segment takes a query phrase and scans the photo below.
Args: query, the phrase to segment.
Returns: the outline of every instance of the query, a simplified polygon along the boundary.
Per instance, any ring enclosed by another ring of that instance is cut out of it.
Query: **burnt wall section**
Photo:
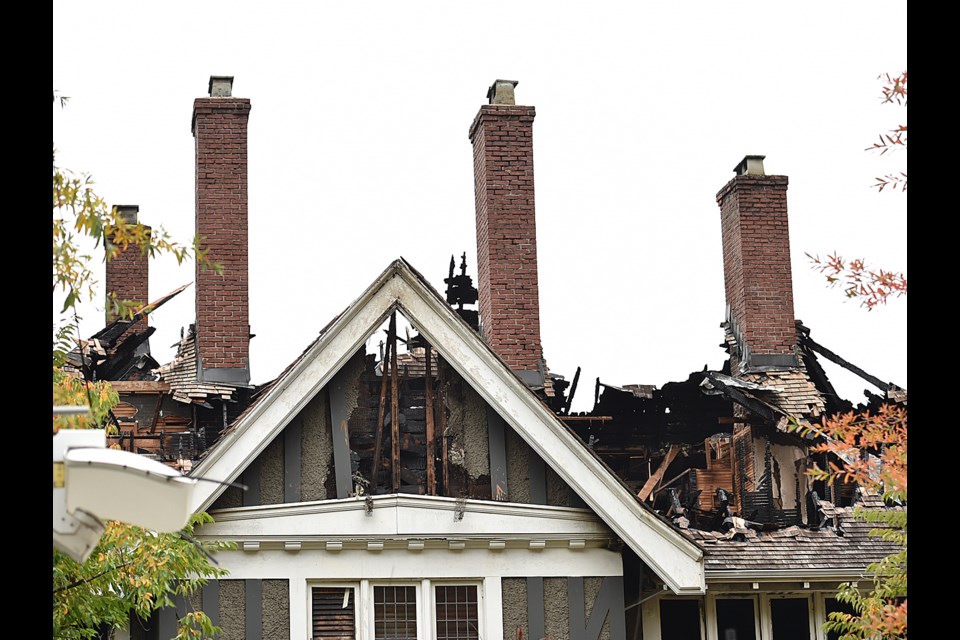
[[[445,412],[445,430],[444,437],[448,460],[449,480],[445,495],[452,497],[465,497],[491,500],[489,448],[489,438],[487,430],[486,404],[482,397],[448,365],[443,363],[441,375],[445,379],[439,397]]]

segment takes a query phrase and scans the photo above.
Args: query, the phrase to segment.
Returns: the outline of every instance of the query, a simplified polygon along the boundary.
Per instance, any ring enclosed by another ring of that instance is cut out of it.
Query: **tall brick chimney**
[[[543,363],[540,333],[532,132],[535,107],[515,105],[514,91],[517,81],[496,80],[487,93],[489,104],[481,106],[469,130],[474,157],[479,303],[481,333],[488,344],[526,383],[533,385],[543,383]]]
[[[105,282],[106,294],[105,320],[108,325],[119,318],[110,310],[110,293],[116,294],[117,299],[146,304],[149,299],[149,266],[148,255],[142,252],[139,245],[129,244],[126,249],[118,253],[111,259],[106,262]],[[126,224],[131,225],[138,224],[139,205],[116,205],[115,207]],[[134,323],[130,331],[136,334],[143,333],[148,328],[147,317],[142,317]],[[108,246],[113,246],[112,237]],[[148,233],[151,227],[145,227]]]
[[[222,276],[211,269],[203,269],[198,261],[196,269],[196,332],[198,363],[198,378],[202,381],[246,385],[250,380],[249,349],[250,332],[248,306],[248,214],[247,191],[247,127],[251,100],[231,97],[233,76],[211,76],[209,84],[209,97],[195,99],[192,123],[196,154],[196,234],[209,259],[224,266]]]
[[[734,169],[736,176],[725,185],[716,196],[721,212],[722,240],[727,311],[727,320],[737,340],[741,353],[741,364],[746,370],[770,368],[791,368],[800,366],[795,351],[796,339],[786,193],[788,184],[787,176],[765,175],[762,156],[747,155]]]

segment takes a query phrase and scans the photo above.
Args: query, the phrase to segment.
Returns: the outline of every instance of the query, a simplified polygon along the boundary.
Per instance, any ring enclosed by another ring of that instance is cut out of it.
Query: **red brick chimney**
[[[514,92],[517,81],[497,80],[488,90],[488,104],[481,106],[469,130],[474,157],[479,303],[481,334],[493,350],[528,384],[543,384],[543,363],[540,333],[532,132],[535,107],[515,105]]]
[[[149,280],[149,268],[148,255],[142,252],[139,245],[129,244],[126,249],[119,252],[106,262],[105,284],[106,288],[106,303],[105,320],[107,325],[118,319],[111,311],[110,294],[115,294],[117,299],[146,304],[149,298],[148,284]],[[126,224],[131,225],[138,224],[139,207],[135,205],[116,205],[115,207]],[[135,322],[129,331],[135,334],[143,333],[149,327],[145,316]],[[112,245],[112,238],[107,241]],[[145,227],[148,232],[151,228]]]
[[[195,99],[192,124],[196,153],[196,234],[209,259],[223,266],[222,276],[211,269],[203,269],[198,261],[196,269],[196,333],[199,377],[201,381],[246,385],[250,380],[249,349],[250,332],[248,306],[248,215],[247,192],[247,125],[251,100],[231,97],[233,76],[211,76],[209,84],[209,97]]]
[[[741,350],[741,362],[747,370],[761,368],[791,368],[799,366],[795,351],[796,339],[786,193],[788,184],[787,176],[765,175],[763,165],[764,156],[746,156],[734,169],[736,176],[725,185],[716,196],[721,212],[722,238],[727,309],[727,320]]]

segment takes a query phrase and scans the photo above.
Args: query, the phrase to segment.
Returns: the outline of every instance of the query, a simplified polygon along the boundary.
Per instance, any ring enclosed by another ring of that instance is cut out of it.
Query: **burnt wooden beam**
[[[848,370],[874,385],[885,392],[890,390],[893,385],[890,383],[884,383],[879,379],[867,373],[858,367],[850,363],[828,349],[819,344],[807,335],[802,334],[801,341],[812,350],[822,355],[836,364]]]
[[[438,382],[441,395],[438,399],[437,407],[439,412],[439,419],[441,438],[441,450],[442,480],[444,491],[444,495],[450,496],[450,483],[448,453],[448,440],[445,401],[446,388],[445,387],[445,367],[442,366],[443,362],[441,357],[438,352]]]
[[[157,400],[149,428],[149,433],[154,433],[157,425],[162,404],[164,398],[164,394],[158,394]]]
[[[569,414],[571,406],[577,387],[581,371],[581,367],[578,366],[573,379],[567,398],[564,408],[564,413]]]
[[[393,480],[392,485],[393,492],[399,492],[400,486],[400,460],[399,399],[397,357],[396,310],[391,315],[390,327],[391,343],[391,436],[392,443],[391,464]]]
[[[647,480],[638,494],[637,494],[641,501],[646,501],[648,497],[652,494],[657,485],[662,479],[667,469],[676,456],[679,452],[679,447],[671,444],[659,467]]]
[[[433,386],[431,367],[431,347],[428,343],[425,347],[426,360],[425,365],[425,410],[427,447],[426,456],[426,478],[428,495],[436,495],[436,489],[435,464],[436,460],[435,443],[435,438]]]
[[[389,336],[389,331],[385,354],[381,360],[381,388],[378,409],[378,415],[376,425],[376,432],[374,453],[371,464],[371,473],[372,493],[376,493],[380,467],[379,463],[380,459],[384,418],[386,401],[388,374],[388,362],[390,355],[390,343]],[[393,319],[390,325],[395,328],[395,323]]]

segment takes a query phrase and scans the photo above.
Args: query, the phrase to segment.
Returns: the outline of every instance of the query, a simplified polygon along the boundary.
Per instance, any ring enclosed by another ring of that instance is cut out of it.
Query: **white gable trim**
[[[675,593],[704,593],[705,583],[702,550],[638,502],[637,498],[602,464],[564,424],[516,377],[469,326],[402,260],[395,261],[332,325],[285,376],[234,427],[194,470],[191,476],[233,481],[254,460],[329,380],[394,309],[398,308],[440,354],[510,425],[597,514],[652,568]],[[224,489],[222,485],[199,483],[194,502],[196,511],[207,509]]]

